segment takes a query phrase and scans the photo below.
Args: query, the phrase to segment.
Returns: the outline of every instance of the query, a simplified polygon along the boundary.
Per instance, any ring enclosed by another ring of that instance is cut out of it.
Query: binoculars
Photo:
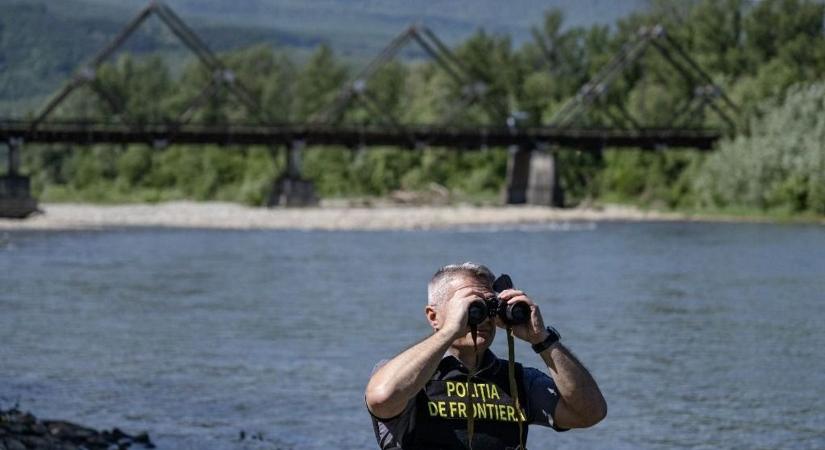
[[[468,325],[472,326],[476,326],[488,318],[492,318],[499,317],[506,325],[516,325],[528,323],[531,313],[529,305],[525,302],[521,301],[511,304],[509,304],[496,296],[490,298],[477,300],[471,303],[468,309]],[[497,293],[514,287],[512,280],[507,274],[502,274],[493,283],[493,290]]]
[[[531,314],[530,306],[525,302],[521,301],[510,304],[496,297],[492,297],[487,299],[481,299],[473,301],[470,305],[468,311],[468,325],[475,326],[481,323],[488,318],[492,318],[499,317],[506,325],[515,325],[527,323]]]

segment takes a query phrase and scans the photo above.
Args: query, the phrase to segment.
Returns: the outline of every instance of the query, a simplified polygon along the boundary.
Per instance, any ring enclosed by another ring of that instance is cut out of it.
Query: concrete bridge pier
[[[538,148],[528,148],[520,146],[511,146],[509,150],[505,196],[505,204],[526,204],[557,207],[564,207],[564,193],[560,183],[558,167],[554,152],[542,146]]]
[[[529,178],[531,151],[521,146],[513,145],[508,148],[508,158],[505,190],[504,195],[504,203],[509,204],[523,204],[527,203],[527,187]]]
[[[302,140],[293,140],[287,148],[287,164],[285,172],[276,180],[268,204],[270,206],[282,206],[293,207],[312,206],[317,205],[319,200],[315,193],[313,182],[302,177],[300,172],[301,160],[301,153],[306,143]]]
[[[20,150],[23,144],[22,139],[16,138],[11,138],[6,142],[7,148],[7,173],[4,175],[0,175],[0,217],[5,218],[24,218],[37,211],[37,200],[30,193],[30,177],[19,174],[20,156]]]

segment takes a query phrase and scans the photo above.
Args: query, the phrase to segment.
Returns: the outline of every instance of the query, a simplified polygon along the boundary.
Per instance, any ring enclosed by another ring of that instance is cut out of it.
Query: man
[[[379,445],[383,449],[453,449],[498,450],[523,448],[529,423],[548,426],[558,431],[593,426],[606,416],[606,403],[595,381],[584,367],[559,341],[559,335],[553,328],[545,326],[539,307],[521,290],[507,289],[499,293],[499,298],[508,304],[526,302],[531,312],[528,322],[511,327],[513,335],[532,344],[549,370],[550,376],[538,370],[516,364],[514,374],[510,375],[508,361],[497,358],[489,349],[498,327],[505,327],[500,319],[488,318],[478,325],[475,343],[468,322],[468,309],[472,302],[493,297],[494,276],[487,267],[473,263],[441,267],[428,284],[428,303],[425,309],[426,317],[433,329],[433,334],[382,365],[373,374],[365,390],[366,404],[371,415]]]

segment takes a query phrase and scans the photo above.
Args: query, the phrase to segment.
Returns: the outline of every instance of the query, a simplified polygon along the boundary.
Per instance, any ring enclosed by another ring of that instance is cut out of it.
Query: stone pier
[[[22,146],[22,141],[18,139],[12,139],[7,142],[7,173],[0,176],[0,218],[24,218],[37,211],[37,200],[31,196],[30,189],[30,180],[28,176],[19,174],[19,166],[20,150]]]
[[[300,207],[317,205],[319,201],[314,189],[314,185],[312,181],[305,179],[301,176],[301,153],[305,145],[303,141],[295,140],[287,149],[287,168],[283,175],[276,180],[267,205],[272,206]]]
[[[526,204],[559,207],[564,207],[564,193],[560,183],[558,168],[554,153],[550,150],[545,148],[528,149],[514,146],[509,149],[506,187],[504,200],[506,204]]]

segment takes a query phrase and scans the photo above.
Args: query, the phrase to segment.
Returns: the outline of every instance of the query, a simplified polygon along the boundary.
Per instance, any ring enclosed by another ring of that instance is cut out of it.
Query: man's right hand
[[[395,417],[402,412],[419,390],[423,388],[436,369],[442,357],[453,342],[469,332],[468,321],[468,311],[470,303],[483,297],[483,293],[474,288],[465,288],[459,290],[448,300],[437,308],[436,324],[437,332],[389,361],[373,374],[366,388],[365,397],[368,408],[376,417],[383,418]]]
[[[449,334],[454,338],[458,338],[469,333],[468,318],[469,305],[475,301],[483,298],[484,293],[473,287],[460,289],[455,292],[453,296],[441,307],[441,313],[443,316],[439,321],[444,332]]]

